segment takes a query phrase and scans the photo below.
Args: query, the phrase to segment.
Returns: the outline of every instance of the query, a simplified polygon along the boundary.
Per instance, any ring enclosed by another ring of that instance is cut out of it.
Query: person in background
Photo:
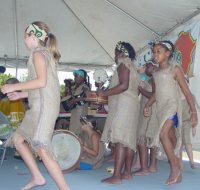
[[[28,100],[30,109],[26,111],[25,116],[21,124],[8,140],[6,144],[10,146],[14,145],[18,152],[21,156],[30,171],[31,179],[21,190],[33,189],[38,186],[42,186],[46,184],[46,180],[40,171],[37,165],[34,157],[32,151],[36,152],[40,157],[50,175],[55,182],[59,190],[69,190],[69,188],[65,181],[63,174],[53,152],[51,139],[53,134],[55,122],[59,113],[60,95],[60,87],[56,67],[60,57],[60,54],[57,47],[57,43],[55,35],[51,33],[48,27],[44,22],[37,21],[30,24],[25,30],[25,45],[30,52],[30,56],[27,64],[28,68],[28,80],[25,82],[14,84],[7,84],[1,87],[1,91],[8,96],[11,101],[28,97]],[[29,147],[26,142],[30,145]]]
[[[155,69],[156,71],[156,66],[153,65],[152,62],[147,62],[147,63],[138,67],[138,74],[139,72],[141,82],[138,88],[141,95],[140,103],[141,105],[141,109],[139,118],[138,129],[138,141],[137,139],[139,157],[140,161],[141,169],[140,169],[133,174],[139,176],[144,176],[157,171],[157,163],[156,154],[157,148],[153,147],[151,147],[151,142],[153,139],[158,129],[158,122],[156,116],[155,103],[152,107],[151,117],[144,117],[143,112],[143,111],[145,104],[148,100],[155,92],[155,85],[154,81],[152,77],[152,71],[153,73]]]
[[[133,160],[134,153],[137,149],[136,143],[137,137],[137,131],[138,121],[140,109],[140,105],[138,95],[138,89],[139,81],[137,71],[132,61],[135,59],[135,52],[133,47],[128,43],[119,41],[115,48],[115,61],[117,65],[116,69],[110,83],[109,89],[103,90],[98,90],[96,95],[104,96],[108,96],[108,103],[109,111],[104,128],[101,140],[107,143],[111,142],[115,146],[115,150],[114,167],[114,172],[112,176],[103,180],[101,182],[112,184],[117,184],[122,183],[122,179],[130,180],[132,177],[131,169]]]
[[[182,105],[182,147],[185,147],[185,149],[189,159],[190,166],[192,169],[196,169],[197,168],[197,164],[194,162],[193,155],[192,141],[191,136],[193,136],[193,138],[196,134],[196,127],[192,127],[190,120],[190,108],[188,103],[183,93],[181,93]],[[182,160],[182,150],[181,148],[180,165],[181,169],[183,169]],[[185,77],[186,81],[189,86],[189,79],[186,75]],[[197,105],[196,103],[196,107],[200,107]],[[196,98],[193,95],[194,99]]]
[[[75,107],[71,110],[71,116],[70,121],[69,130],[76,134],[77,136],[81,137],[82,133],[80,129],[80,116],[83,115],[83,116],[87,115],[88,111],[88,106],[87,102],[85,102],[87,94],[90,88],[89,76],[88,76],[86,71],[81,69],[79,69],[73,71],[74,77],[74,83],[75,83],[72,89],[72,98],[69,102],[70,106],[71,105]]]
[[[88,170],[95,169],[99,168],[102,164],[104,160],[105,146],[100,140],[101,139],[101,135],[96,129],[95,124],[96,124],[93,116],[81,116],[80,119],[81,126],[80,124],[81,132],[82,130],[85,134],[84,136],[80,138],[83,150],[81,154],[79,169],[84,170]]]

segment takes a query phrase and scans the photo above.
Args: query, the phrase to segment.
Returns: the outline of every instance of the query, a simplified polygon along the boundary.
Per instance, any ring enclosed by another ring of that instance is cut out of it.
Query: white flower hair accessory
[[[117,50],[122,52],[126,57],[129,57],[129,53],[122,43],[123,42],[119,41],[116,46],[116,48]]]

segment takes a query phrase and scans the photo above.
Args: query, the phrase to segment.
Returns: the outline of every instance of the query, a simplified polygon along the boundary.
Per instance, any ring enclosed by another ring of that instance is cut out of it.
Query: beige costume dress
[[[140,104],[140,108],[141,106],[140,112],[138,126],[138,131],[137,144],[140,145],[145,146],[149,146],[151,143],[155,135],[157,130],[158,130],[158,122],[156,114],[156,106],[157,105],[153,104],[151,112],[151,116],[149,117],[145,117],[143,112],[144,108],[145,105],[148,100],[148,98],[142,95],[141,94]],[[152,88],[151,84],[147,81],[144,81],[144,89],[149,92],[152,92]]]
[[[85,105],[78,105],[73,109],[71,110],[71,114],[69,130],[76,134],[76,135],[80,137],[82,132],[81,133],[80,124],[80,116],[83,115],[83,116],[87,115],[88,111],[88,103],[83,104]],[[72,95],[75,96],[79,95],[83,92],[83,88],[89,89],[87,85],[85,84],[81,84],[80,86],[74,89],[72,89]]]
[[[30,109],[26,111],[25,116],[19,128],[12,134],[11,138],[7,142],[7,146],[12,144],[11,140],[14,135],[17,138],[18,135],[22,135],[35,151],[37,152],[38,148],[45,148],[48,153],[55,158],[53,153],[52,148],[51,142],[54,129],[55,122],[59,113],[60,97],[60,87],[58,78],[57,74],[55,61],[47,48],[41,47],[35,49],[31,52],[29,60],[27,65],[28,67],[28,80],[33,80],[37,78],[37,76],[33,62],[33,58],[32,57],[34,52],[39,52],[44,55],[45,60],[46,64],[47,74],[47,82],[45,87],[43,88],[28,90],[28,100]]]
[[[92,156],[87,153],[83,151],[81,154],[81,160],[79,161],[83,162],[93,165],[93,169],[95,169],[99,168],[102,164],[104,160],[105,146],[105,144],[104,143],[100,141],[99,144],[99,151],[97,157]],[[84,135],[83,140],[87,144],[88,148],[92,149],[93,147],[91,139],[87,136],[89,135]]]
[[[176,131],[177,145],[176,143],[175,153],[178,157],[179,156],[181,144],[181,138],[182,114],[182,110],[180,93],[180,89],[178,84],[176,80],[174,80],[172,72],[175,66],[176,65],[172,64],[167,68],[154,73],[153,76],[155,81],[156,89],[155,96],[156,94],[156,106],[157,116],[159,123],[159,128],[151,145],[151,146],[160,147],[160,141],[159,136],[163,126],[166,121],[177,113],[178,115],[178,126],[175,131]]]
[[[109,112],[104,128],[102,136],[102,141],[106,142],[119,143],[123,144],[124,146],[136,151],[137,131],[138,120],[140,111],[140,105],[138,95],[138,87],[139,81],[137,72],[134,66],[132,61],[128,58],[120,61],[118,64],[114,74],[112,77],[111,82],[109,88],[111,88],[119,84],[119,81],[117,69],[120,64],[124,64],[130,71],[129,82],[129,86],[127,90],[119,94],[108,97],[108,102]]]

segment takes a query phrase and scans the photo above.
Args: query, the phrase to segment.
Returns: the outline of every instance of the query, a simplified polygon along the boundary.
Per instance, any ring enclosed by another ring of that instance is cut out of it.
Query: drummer
[[[93,116],[81,116],[80,119],[80,129],[85,133],[84,137],[80,138],[80,139],[82,146],[83,152],[82,150],[81,157],[79,167],[79,169],[84,170],[88,170],[95,169],[99,168],[102,164],[104,160],[105,147],[104,143],[100,141],[101,137],[101,135],[96,129],[94,118]]]
[[[87,115],[88,111],[88,105],[85,101],[87,92],[89,91],[90,87],[89,76],[88,76],[86,71],[82,69],[78,69],[73,71],[74,77],[74,85],[72,88],[72,97],[82,96],[78,98],[74,98],[68,103],[72,105],[78,104],[77,105],[74,109],[71,110],[71,116],[70,121],[69,130],[76,134],[76,135],[80,137],[81,136],[80,123],[80,116],[83,115]]]

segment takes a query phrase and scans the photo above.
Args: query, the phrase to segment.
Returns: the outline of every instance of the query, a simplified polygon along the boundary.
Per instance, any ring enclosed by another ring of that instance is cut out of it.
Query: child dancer
[[[140,108],[139,100],[138,95],[138,82],[139,84],[138,75],[136,69],[133,64],[133,60],[135,59],[135,52],[133,48],[129,43],[124,42],[120,42],[116,45],[115,52],[115,61],[117,65],[116,71],[112,77],[109,89],[105,90],[106,91],[100,90],[96,93],[101,96],[108,96],[108,100],[109,112],[105,125],[102,136],[102,141],[107,142],[112,142],[115,146],[114,171],[114,175],[101,181],[103,182],[113,184],[121,183],[123,179],[132,179],[131,170],[134,152],[136,149],[137,128]]]
[[[28,63],[28,81],[16,84],[7,84],[2,87],[2,92],[8,95],[9,99],[13,100],[28,97],[29,105],[30,109],[26,113],[21,125],[7,142],[7,145],[14,145],[29,169],[31,174],[31,180],[20,190],[27,190],[39,186],[45,185],[46,181],[39,170],[31,151],[27,145],[26,141],[30,144],[32,148],[41,158],[50,175],[56,183],[59,190],[69,190],[69,188],[65,181],[63,174],[57,162],[52,150],[51,141],[55,123],[57,117],[59,112],[60,98],[59,82],[56,69],[56,64],[60,58],[60,54],[57,48],[56,37],[50,32],[48,27],[45,23],[38,21],[30,24],[25,31],[25,44],[30,52],[30,57]],[[16,92],[20,90],[23,92]]]
[[[191,119],[191,123],[194,128],[197,123],[197,114],[194,101],[191,93],[185,81],[183,73],[180,67],[169,62],[173,54],[174,48],[173,44],[169,41],[161,41],[154,44],[153,47],[153,52],[154,60],[159,66],[158,71],[153,74],[154,79],[156,87],[155,93],[149,100],[146,104],[144,110],[144,115],[149,117],[150,113],[150,106],[156,101],[157,116],[159,121],[159,129],[157,133],[153,142],[155,146],[159,147],[159,141],[161,141],[163,147],[169,161],[170,167],[170,174],[166,182],[167,185],[169,185],[180,182],[182,178],[180,169],[178,165],[176,155],[178,156],[180,151],[181,143],[181,118],[181,100],[178,86],[180,87],[185,96],[190,107]],[[174,135],[174,137],[176,132],[176,147],[174,151],[174,142],[172,141],[170,133]]]
[[[154,81],[152,77],[152,73],[158,68],[155,66],[150,62],[144,65],[139,67],[138,71],[141,77],[142,76],[140,85],[139,86],[139,91],[141,94],[141,101],[140,99],[141,109],[139,118],[138,129],[138,143],[137,141],[138,147],[139,157],[140,161],[141,169],[135,172],[134,175],[141,176],[147,175],[151,172],[156,172],[157,170],[156,148],[155,147],[151,147],[151,142],[154,137],[156,132],[158,129],[158,123],[155,111],[155,105],[152,106],[152,112],[150,117],[144,117],[143,112],[143,111],[145,104],[155,91],[155,85]],[[150,155],[148,153],[149,147],[150,149]]]

